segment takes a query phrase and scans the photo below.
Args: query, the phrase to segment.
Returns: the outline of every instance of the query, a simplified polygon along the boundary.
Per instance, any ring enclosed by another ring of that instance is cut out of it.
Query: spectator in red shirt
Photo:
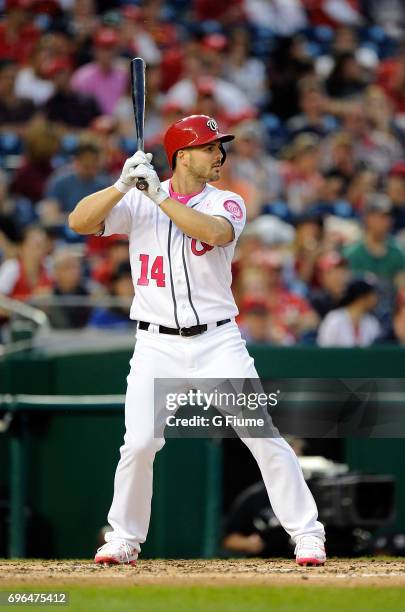
[[[43,197],[46,183],[53,170],[52,159],[59,149],[60,141],[60,135],[58,130],[54,124],[48,122],[41,118],[38,118],[27,128],[25,136],[25,156],[21,166],[16,172],[11,187],[11,192],[27,197],[34,205]]]
[[[399,45],[397,56],[395,58],[391,58],[382,63],[378,72],[378,83],[384,90],[390,99],[397,113],[405,113],[405,37]]]
[[[92,279],[107,288],[111,282],[113,276],[121,263],[128,261],[129,255],[128,248],[128,240],[126,236],[115,235],[107,238],[93,238],[93,242],[88,242],[89,251],[94,250],[94,239],[103,244],[104,257],[95,264],[92,271]]]
[[[227,0],[194,0],[194,5],[195,17],[197,22],[209,20],[219,21],[225,25],[230,25],[236,23],[240,23],[246,19],[243,8],[244,4],[244,0],[232,0],[232,3]]]
[[[283,262],[281,254],[276,251],[270,251],[262,249],[253,255],[248,266],[242,266],[239,281],[239,288],[241,292],[240,311],[242,324],[245,313],[242,307],[252,300],[266,303],[269,315],[269,321],[268,338],[270,342],[280,345],[289,345],[294,344],[305,335],[315,332],[319,320],[317,315],[306,300],[288,289],[284,282],[283,275]]]
[[[20,300],[26,300],[35,295],[51,294],[52,283],[45,268],[45,259],[47,247],[47,238],[45,233],[41,227],[37,226],[30,226],[25,230],[21,244],[19,257],[15,259],[7,259],[0,267],[0,292],[12,298]]]
[[[306,213],[297,218],[296,223],[296,231],[294,245],[295,273],[301,281],[310,287],[316,284],[316,276],[315,272],[316,262],[323,249],[324,241],[324,226],[322,216],[312,213]]]
[[[267,300],[271,321],[271,338],[274,343],[284,345],[289,345],[294,344],[299,340],[315,331],[319,322],[319,318],[306,299],[291,291],[285,286],[282,274],[283,267],[281,257],[276,253],[266,258],[268,271]]]
[[[25,64],[29,61],[40,35],[38,28],[32,21],[32,17],[31,10],[35,0],[6,0],[6,15],[4,19],[0,24],[0,58],[9,58],[14,60],[20,64]]]

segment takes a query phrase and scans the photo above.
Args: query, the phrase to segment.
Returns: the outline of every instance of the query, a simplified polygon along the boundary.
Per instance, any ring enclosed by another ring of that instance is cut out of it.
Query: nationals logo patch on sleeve
[[[223,205],[226,210],[231,214],[234,219],[238,219],[239,220],[243,218],[243,212],[241,207],[236,201],[230,200],[226,200]]]

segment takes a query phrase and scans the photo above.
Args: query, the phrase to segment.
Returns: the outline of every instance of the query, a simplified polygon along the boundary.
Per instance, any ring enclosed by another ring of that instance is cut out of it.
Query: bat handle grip
[[[148,184],[146,180],[141,178],[137,181],[136,185],[137,189],[141,191],[146,191],[148,188]]]

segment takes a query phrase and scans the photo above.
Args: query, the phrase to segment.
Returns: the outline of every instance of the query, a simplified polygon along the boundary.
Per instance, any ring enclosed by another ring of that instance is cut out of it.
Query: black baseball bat
[[[137,57],[131,60],[131,89],[136,131],[137,145],[137,150],[140,150],[144,151],[144,129],[145,107],[145,97],[146,93],[145,84],[145,63],[143,59],[139,57]],[[143,191],[147,189],[148,185],[147,181],[143,179],[138,179],[136,186],[139,190]]]

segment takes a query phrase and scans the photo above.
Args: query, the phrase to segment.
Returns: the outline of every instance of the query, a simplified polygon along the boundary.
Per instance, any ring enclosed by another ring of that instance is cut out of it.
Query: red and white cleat
[[[296,559],[297,564],[301,566],[305,566],[309,567],[314,566],[321,566],[325,564],[326,558],[325,546],[322,538],[314,535],[306,535],[298,537],[295,549]]]
[[[138,555],[138,551],[124,540],[114,540],[105,544],[98,549],[94,559],[95,563],[107,566],[121,564],[127,564],[132,566],[136,565]]]

